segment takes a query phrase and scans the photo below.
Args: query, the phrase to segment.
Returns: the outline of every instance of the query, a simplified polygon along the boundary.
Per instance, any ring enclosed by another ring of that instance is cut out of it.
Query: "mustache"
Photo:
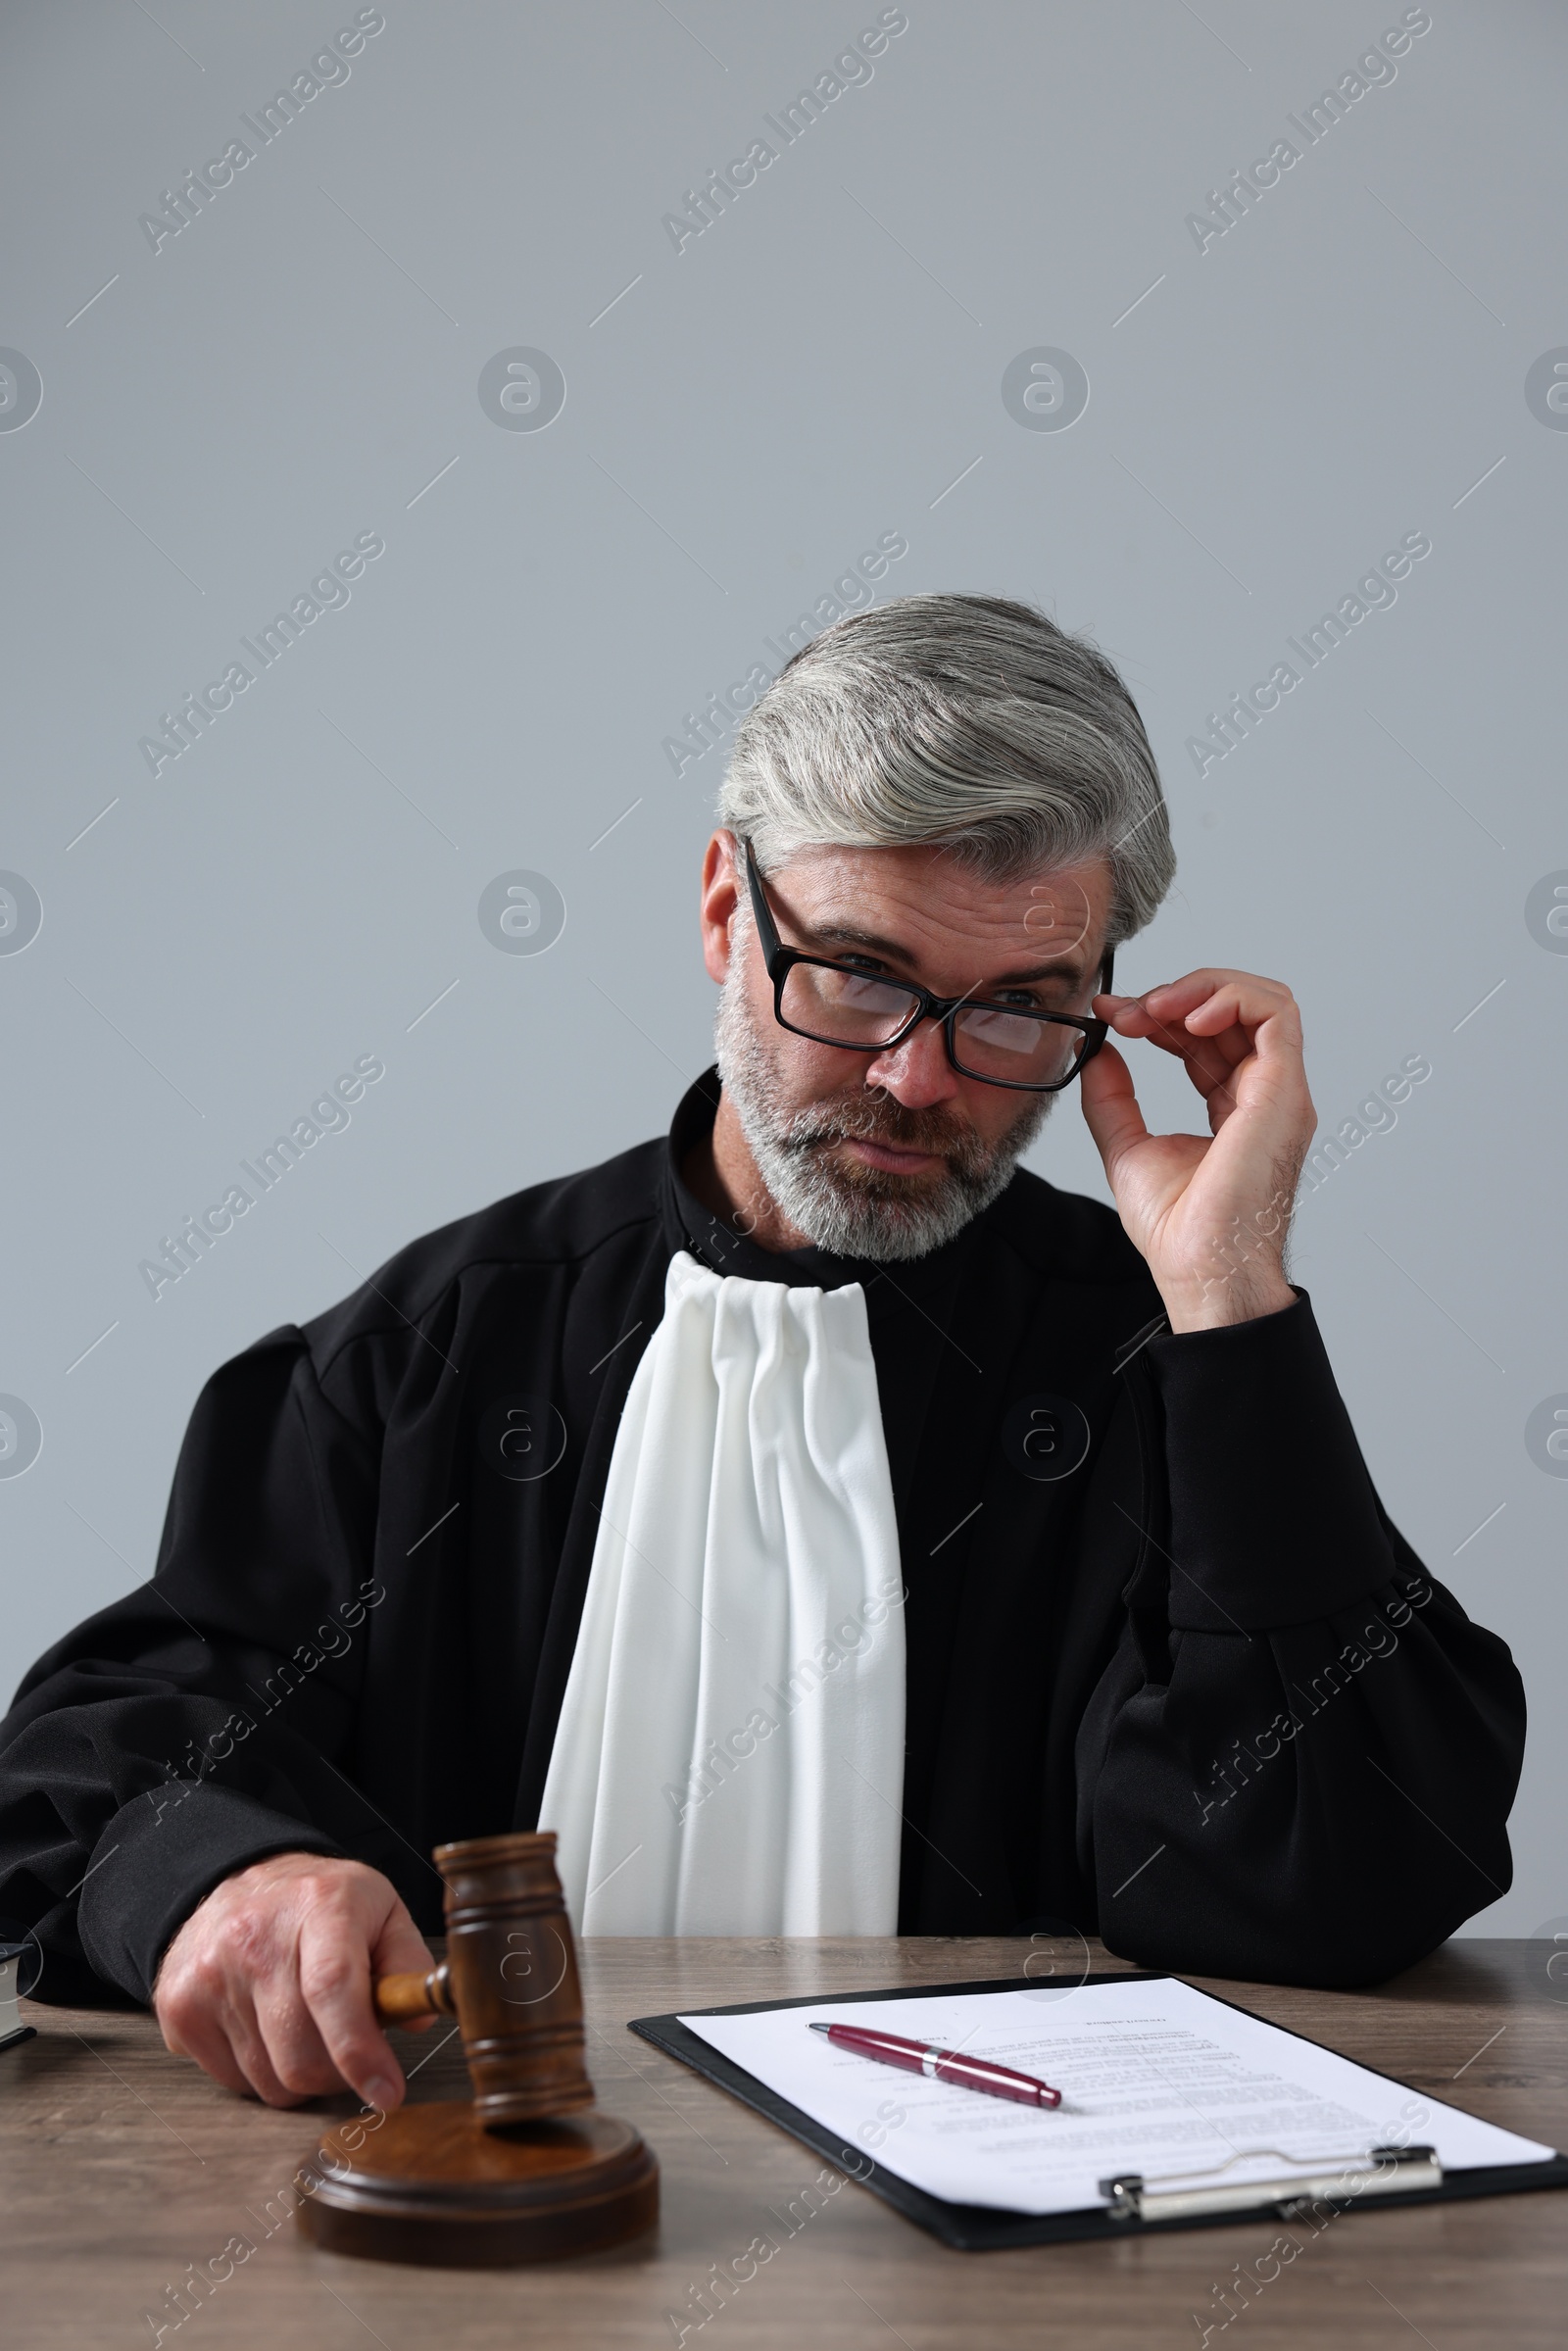
[[[989,1142],[964,1118],[944,1107],[909,1108],[879,1089],[843,1098],[829,1105],[815,1103],[802,1110],[775,1137],[776,1147],[792,1161],[803,1163],[852,1138],[933,1153],[946,1162],[946,1182],[967,1190],[986,1184],[1003,1161],[1017,1157],[1044,1115],[1031,1097],[1005,1133]],[[839,1170],[839,1179],[856,1190],[900,1199],[912,1179],[854,1163]]]
[[[847,1098],[828,1111],[818,1104],[797,1114],[782,1139],[791,1151],[809,1151],[850,1139],[881,1143],[900,1148],[923,1151],[959,1160],[978,1152],[986,1155],[987,1147],[971,1125],[939,1106],[923,1109],[908,1108],[889,1095],[869,1092]]]

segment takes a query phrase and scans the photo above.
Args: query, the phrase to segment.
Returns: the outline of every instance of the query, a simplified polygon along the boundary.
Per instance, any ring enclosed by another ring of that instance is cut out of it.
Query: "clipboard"
[[[1032,2215],[946,2201],[891,2172],[866,2149],[847,2147],[835,2134],[692,2032],[674,2014],[629,2020],[629,2030],[735,2097],[955,2250],[983,2251],[1066,2241],[1114,2240],[1177,2229],[1226,2226],[1243,2216],[1290,2216],[1302,2201],[1344,2212],[1359,2205],[1402,2206],[1568,2187],[1568,2157],[1557,2151],[1549,2160],[1442,2172],[1425,2147],[1373,2150],[1354,2179],[1344,2169],[1251,2183],[1244,2200],[1230,2195],[1218,2208],[1200,2191],[1174,2196],[1130,2176],[1102,2182],[1106,2204],[1064,2213]],[[731,2004],[691,2014],[737,2016],[821,2006],[829,1996],[835,2006],[945,1995],[960,1996],[1042,1989],[1038,1979],[1024,1978],[921,1984]],[[1087,1975],[1085,1985],[1182,1981],[1157,1972],[1122,1971]],[[1268,2022],[1273,2030],[1313,2046],[1308,2037]],[[1364,2070],[1401,2089],[1396,2079],[1368,2066]],[[1217,2001],[1247,2016],[1239,2002]]]

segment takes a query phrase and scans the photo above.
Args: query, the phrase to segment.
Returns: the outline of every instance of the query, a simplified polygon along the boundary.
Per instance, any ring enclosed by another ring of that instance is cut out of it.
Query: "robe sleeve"
[[[1376,1982],[1424,1955],[1511,1884],[1506,1822],[1523,1759],[1524,1690],[1504,1642],[1470,1621],[1387,1518],[1365,1469],[1307,1298],[1243,1326],[1153,1339],[1141,1384],[1146,1455],[1153,1454],[1141,1565],[1127,1592],[1128,1626],[1079,1733],[1080,1853],[1097,1888],[1100,1932],[1110,1949],[1158,1969],[1332,1985]]]
[[[285,1328],[225,1365],[201,1393],[180,1453],[154,1579],[77,1628],[32,1668],[0,1731],[0,1916],[35,1935],[43,1958],[35,1997],[62,2002],[147,2001],[165,1946],[202,1897],[232,1872],[280,1849],[362,1854],[367,1811],[346,1781],[356,1705],[383,1592],[373,1577],[376,1449],[321,1395],[302,1334]]]

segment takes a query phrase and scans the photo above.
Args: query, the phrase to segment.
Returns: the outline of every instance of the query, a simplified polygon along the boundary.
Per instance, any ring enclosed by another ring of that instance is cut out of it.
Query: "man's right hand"
[[[168,1946],[154,1988],[153,2005],[169,2050],[192,2057],[221,2084],[282,2108],[349,2087],[374,2108],[391,2112],[405,2095],[402,2072],[370,2004],[371,1975],[429,1971],[435,1961],[389,1880],[359,1862],[287,1851],[257,1863],[221,1882],[195,1910]]]

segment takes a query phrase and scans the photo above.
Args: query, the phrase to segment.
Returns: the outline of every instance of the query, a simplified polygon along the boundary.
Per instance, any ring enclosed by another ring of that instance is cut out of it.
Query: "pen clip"
[[[1193,2218],[1211,2213],[1274,2209],[1288,2216],[1294,2208],[1323,2199],[1346,2204],[1365,2193],[1390,2193],[1442,2187],[1444,2174],[1434,2146],[1416,2145],[1407,2147],[1378,2146],[1342,2157],[1295,2158],[1275,2149],[1242,2150],[1217,2166],[1147,2180],[1140,2174],[1114,2175],[1099,2183],[1112,2219],[1145,2221]],[[1303,2166],[1299,2173],[1275,2180],[1227,2182],[1214,2177],[1238,2163],[1265,2157]],[[1199,2187],[1181,2184],[1195,2180],[1209,2182]]]

